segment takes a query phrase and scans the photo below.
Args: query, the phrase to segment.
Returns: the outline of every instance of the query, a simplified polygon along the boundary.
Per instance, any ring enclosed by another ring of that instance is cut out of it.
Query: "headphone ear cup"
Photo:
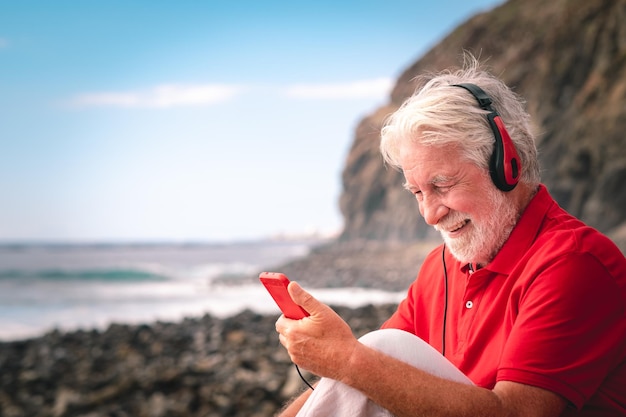
[[[519,180],[522,168],[521,164],[521,160],[511,139],[500,117],[497,112],[492,112],[487,117],[495,139],[494,150],[491,157],[490,164],[490,174],[495,185],[502,191],[510,191],[515,188]]]
[[[459,83],[451,86],[464,88],[474,96],[482,109],[490,112],[487,116],[488,122],[493,133],[495,141],[494,148],[490,161],[490,166],[489,168],[492,179],[497,188],[503,191],[510,191],[515,188],[519,180],[522,168],[520,159],[516,149],[498,113],[492,106],[492,99],[481,88],[474,84],[468,83]]]

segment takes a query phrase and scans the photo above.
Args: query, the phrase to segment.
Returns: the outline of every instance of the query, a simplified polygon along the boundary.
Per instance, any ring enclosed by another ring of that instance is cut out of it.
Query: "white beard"
[[[451,238],[446,231],[445,225],[457,224],[472,217],[465,214],[457,212],[449,214],[439,223],[435,227],[441,234],[447,247],[455,258],[463,263],[476,263],[482,265],[489,264],[505,243],[518,220],[519,216],[518,211],[514,204],[507,198],[505,194],[495,189],[490,189],[485,197],[486,201],[491,201],[493,205],[491,212],[487,219],[478,224],[472,221],[466,226],[474,229],[456,238]]]

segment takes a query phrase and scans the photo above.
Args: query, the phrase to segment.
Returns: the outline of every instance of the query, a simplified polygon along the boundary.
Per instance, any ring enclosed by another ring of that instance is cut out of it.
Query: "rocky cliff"
[[[420,218],[413,197],[401,188],[402,180],[400,173],[384,167],[378,151],[380,129],[385,117],[395,110],[415,89],[414,78],[417,74],[460,66],[463,50],[470,51],[527,100],[527,107],[534,121],[543,172],[542,179],[562,206],[591,225],[608,234],[624,249],[626,245],[626,133],[626,0],[511,0],[488,12],[477,15],[460,26],[411,66],[400,76],[387,104],[362,120],[358,126],[343,172],[343,191],[339,203],[345,220],[345,228],[340,238],[341,242],[372,240],[391,242],[412,242],[431,233]]]

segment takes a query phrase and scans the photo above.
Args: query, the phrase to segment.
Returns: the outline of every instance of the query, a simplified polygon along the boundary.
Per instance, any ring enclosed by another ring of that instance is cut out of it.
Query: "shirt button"
[[[467,301],[465,305],[465,306],[467,309],[471,309],[473,307],[473,303],[470,299],[470,301]]]

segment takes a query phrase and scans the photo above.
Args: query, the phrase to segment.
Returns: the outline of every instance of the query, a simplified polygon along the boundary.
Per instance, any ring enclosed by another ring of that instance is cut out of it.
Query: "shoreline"
[[[95,281],[84,281],[79,289],[69,281],[65,285],[68,289],[50,288],[51,296],[41,293],[43,304],[29,303],[17,314],[9,313],[0,318],[0,341],[14,341],[37,337],[57,328],[60,332],[102,330],[112,323],[136,325],[161,321],[179,321],[189,317],[200,317],[206,313],[222,318],[235,315],[247,308],[262,314],[279,313],[277,308],[258,280],[258,271],[235,274],[230,273],[212,278],[208,284],[195,281],[145,281],[115,284],[125,286],[119,294],[115,288],[104,288]],[[283,272],[325,303],[357,307],[367,304],[396,303],[403,298],[410,284],[414,279],[423,258],[437,242],[398,243],[394,244],[374,242],[334,242],[329,244],[315,246],[305,254],[263,269]],[[85,291],[92,295],[102,291],[102,296],[95,296],[91,302],[86,302]],[[24,289],[20,296],[24,299],[35,297]],[[58,299],[54,294],[60,291],[64,295]]]
[[[278,308],[259,282],[236,285],[226,285],[212,289],[209,296],[200,295],[198,303],[188,302],[181,306],[179,301],[165,302],[148,307],[143,305],[143,312],[120,307],[120,311],[110,310],[111,306],[95,306],[78,308],[73,306],[53,311],[39,312],[40,316],[18,322],[10,318],[0,318],[0,342],[13,342],[41,337],[50,332],[64,333],[82,331],[104,331],[111,325],[150,325],[156,322],[178,322],[188,319],[196,319],[208,314],[219,319],[225,319],[237,315],[246,310],[262,315],[280,314]],[[306,288],[315,297],[326,304],[350,308],[357,308],[367,305],[397,304],[405,295],[404,291],[395,292],[361,287],[339,288]]]

